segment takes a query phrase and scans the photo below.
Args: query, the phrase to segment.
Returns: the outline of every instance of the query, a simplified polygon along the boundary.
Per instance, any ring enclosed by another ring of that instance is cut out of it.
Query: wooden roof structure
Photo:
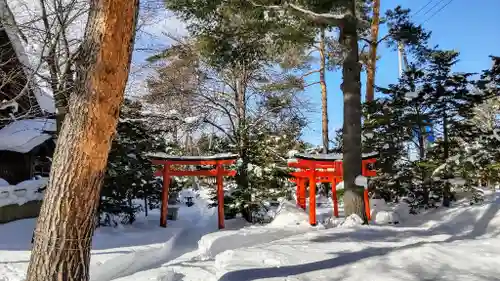
[[[19,27],[16,20],[16,16],[10,8],[13,1],[0,0],[0,128],[13,121],[21,119],[45,117],[55,112],[53,103],[54,103],[52,95],[45,90],[41,89],[39,84],[38,69],[29,58],[25,48],[31,44]]]
[[[28,79],[21,63],[14,49],[14,47],[0,18],[0,102],[15,100],[15,104],[8,105],[0,107],[0,128],[5,126],[11,119],[15,119],[24,116],[33,116],[40,117],[41,109],[31,89],[27,88],[27,93],[19,96],[21,92],[28,83]]]

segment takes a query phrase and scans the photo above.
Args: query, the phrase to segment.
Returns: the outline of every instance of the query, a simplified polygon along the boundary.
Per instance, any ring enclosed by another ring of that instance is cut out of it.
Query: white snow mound
[[[281,227],[301,225],[308,225],[308,216],[306,212],[300,208],[298,208],[295,204],[290,201],[285,201],[282,205],[278,211],[276,216],[273,221],[268,226],[275,227]]]
[[[367,188],[368,184],[368,182],[367,178],[361,175],[358,175],[355,180],[355,184],[359,186],[361,186]]]
[[[373,223],[381,225],[388,224],[396,224],[400,222],[398,214],[392,211],[380,211],[376,212],[374,217],[372,217],[373,219]]]
[[[346,228],[358,226],[362,225],[364,223],[362,218],[359,216],[355,214],[351,214],[353,215],[348,216],[340,226],[341,227],[346,227]]]

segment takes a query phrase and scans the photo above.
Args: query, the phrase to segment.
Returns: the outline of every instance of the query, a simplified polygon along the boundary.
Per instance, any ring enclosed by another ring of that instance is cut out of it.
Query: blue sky
[[[432,32],[431,44],[438,45],[443,49],[453,49],[461,53],[460,60],[456,67],[456,71],[478,72],[491,66],[489,55],[500,55],[500,17],[498,13],[500,9],[500,0],[476,0],[477,2],[469,0],[452,0],[448,5],[422,25]],[[333,137],[334,129],[342,127],[343,105],[343,100],[340,88],[341,72],[328,72],[327,77],[330,137]],[[398,62],[397,53],[384,47],[378,50],[381,58],[378,62],[377,69],[376,84],[381,86],[397,82],[398,74]],[[306,90],[305,95],[309,96],[314,106],[318,111],[309,115],[310,123],[303,133],[303,140],[317,145],[321,144],[320,86],[314,86]],[[430,0],[381,0],[382,5],[381,12],[399,5],[405,8],[410,8],[414,13],[427,4]],[[414,17],[415,22],[422,23],[450,0],[434,0],[428,6]],[[385,35],[385,30],[381,26],[380,36]],[[362,73],[362,85],[364,83],[366,73]],[[440,4],[427,13],[433,6],[440,2]],[[362,90],[364,96],[364,84]]]

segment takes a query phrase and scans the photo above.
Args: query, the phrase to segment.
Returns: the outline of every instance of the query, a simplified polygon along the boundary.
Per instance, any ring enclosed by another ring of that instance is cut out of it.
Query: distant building
[[[55,131],[55,122],[54,118],[55,110],[54,100],[51,94],[41,88],[36,82],[36,76],[24,49],[28,43],[17,27],[15,19],[5,0],[0,0],[0,177],[12,185],[32,178],[36,175],[47,176],[50,168],[50,162],[55,146],[53,138]]]

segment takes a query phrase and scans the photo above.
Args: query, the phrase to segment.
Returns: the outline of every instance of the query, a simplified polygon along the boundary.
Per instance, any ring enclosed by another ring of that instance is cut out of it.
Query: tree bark
[[[319,76],[321,88],[322,112],[322,129],[323,149],[323,153],[328,153],[329,149],[329,140],[328,119],[328,107],[327,100],[328,102],[327,94],[327,90],[325,77],[326,67],[326,57],[325,52],[326,54],[325,39],[326,41],[325,35],[326,31],[323,27],[320,32],[320,43],[319,47],[320,61],[320,65]]]
[[[361,174],[361,91],[360,78],[361,66],[359,60],[357,25],[355,1],[351,0],[348,7],[349,14],[340,27],[340,41],[343,46],[348,52],[343,64],[343,79],[342,88],[344,99],[343,149],[343,175],[345,191],[344,197],[345,211],[346,216],[356,214],[365,220],[367,219],[364,211],[363,188],[356,185],[355,182],[356,177]]]
[[[238,174],[236,177],[236,183],[243,192],[242,199],[247,206],[243,206],[241,210],[240,210],[245,220],[249,222],[253,222],[253,217],[251,205],[252,197],[251,187],[248,176],[249,153],[249,130],[247,120],[247,108],[246,98],[247,80],[245,66],[241,66],[236,69],[237,76],[235,80],[236,98],[238,125],[238,137],[239,155],[242,161],[242,165],[238,169]]]
[[[448,120],[446,112],[444,112],[443,117],[443,136],[444,142],[443,146],[444,152],[444,159],[445,163],[448,160],[449,156],[449,146],[448,125]],[[445,207],[450,207],[451,201],[451,190],[450,183],[446,182],[444,185],[443,190],[443,200],[442,205]],[[448,179],[453,177],[453,174],[452,174],[447,171],[446,172],[445,178]]]
[[[90,250],[101,186],[107,163],[108,154],[116,128],[119,110],[127,80],[132,51],[138,8],[138,0],[92,0],[89,18],[86,28],[81,55],[77,61],[77,73],[75,90],[70,99],[70,108],[62,127],[53,161],[49,183],[37,223],[33,248],[26,281],[82,281],[89,280],[89,272]]]
[[[374,94],[375,80],[376,68],[377,56],[378,38],[380,18],[380,0],[373,0],[373,11],[371,27],[371,37],[370,44],[369,57],[367,67],[367,81],[366,94],[365,98],[368,102],[374,100]]]

